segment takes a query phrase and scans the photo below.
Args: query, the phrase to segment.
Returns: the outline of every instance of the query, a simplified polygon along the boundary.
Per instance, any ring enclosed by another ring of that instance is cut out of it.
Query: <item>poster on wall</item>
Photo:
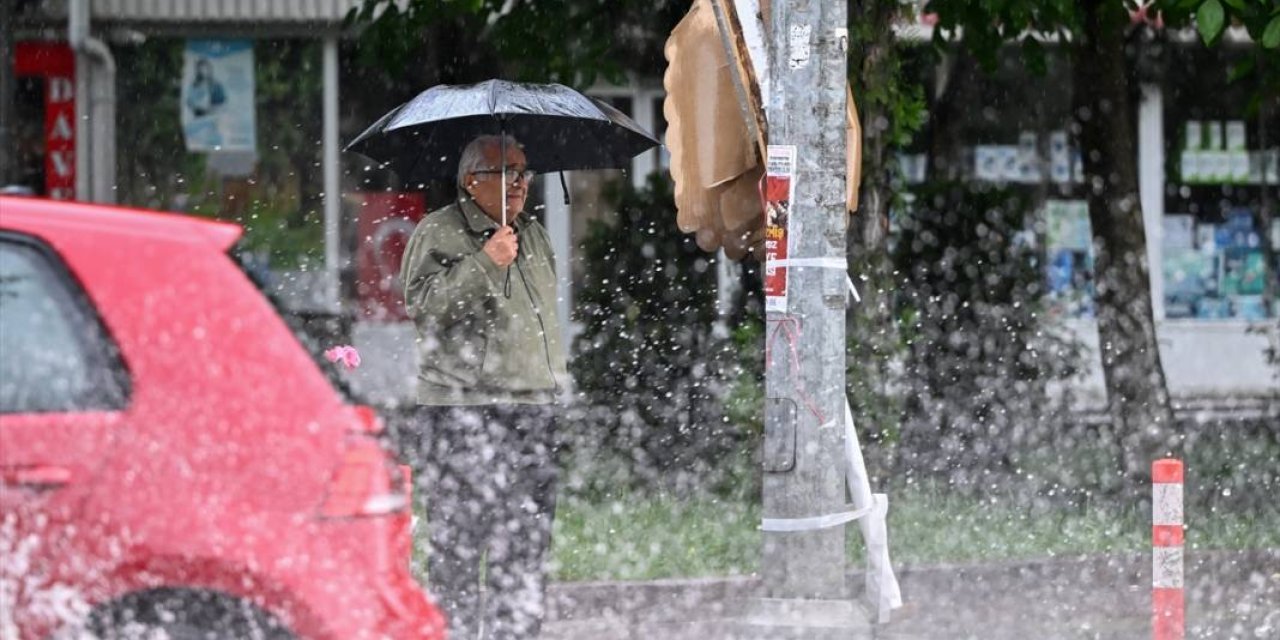
[[[188,40],[185,48],[180,99],[181,122],[187,149],[191,151],[256,151],[254,63],[252,43],[248,40]]]
[[[1094,317],[1093,301],[1094,295],[1092,237],[1086,201],[1049,199],[1045,202],[1044,219],[1045,224],[1047,299],[1048,307],[1052,312],[1068,317]]]
[[[764,188],[766,225],[765,232],[765,253],[764,288],[767,312],[787,312],[787,267],[775,266],[773,261],[784,260],[789,256],[789,212],[794,198],[796,158],[796,146],[769,145],[767,153],[767,169]]]

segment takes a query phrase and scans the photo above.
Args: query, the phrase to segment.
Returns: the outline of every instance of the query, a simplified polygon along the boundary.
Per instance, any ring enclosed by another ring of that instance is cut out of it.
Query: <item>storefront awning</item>
[[[259,37],[289,35],[296,31],[303,35],[305,30],[340,30],[349,11],[363,5],[363,0],[185,0],[178,2],[167,0],[90,0],[91,19],[95,25],[133,29],[144,32],[179,35],[186,33],[213,30],[246,30]],[[68,0],[46,0],[34,3],[34,9],[21,16],[27,24],[51,23],[58,24],[66,20]]]

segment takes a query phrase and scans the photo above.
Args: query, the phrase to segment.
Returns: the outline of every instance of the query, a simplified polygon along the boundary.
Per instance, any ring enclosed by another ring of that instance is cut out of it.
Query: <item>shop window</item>
[[[1169,79],[1164,85],[1166,170],[1165,211],[1162,252],[1165,318],[1173,319],[1256,321],[1280,314],[1280,304],[1267,297],[1266,279],[1280,267],[1280,260],[1267,265],[1267,255],[1280,245],[1280,222],[1264,224],[1263,207],[1276,211],[1280,188],[1280,124],[1251,106],[1256,83],[1229,81],[1227,71],[1254,55],[1250,49],[1225,51],[1183,46],[1171,54]]]

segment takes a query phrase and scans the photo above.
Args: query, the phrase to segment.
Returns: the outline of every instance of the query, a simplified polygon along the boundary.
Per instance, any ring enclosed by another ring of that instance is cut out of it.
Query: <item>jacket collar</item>
[[[471,197],[460,197],[458,201],[458,205],[470,230],[479,234],[498,228],[499,224],[487,215],[475,202]],[[517,230],[522,230],[526,223],[527,214],[521,214],[515,218],[514,224]]]

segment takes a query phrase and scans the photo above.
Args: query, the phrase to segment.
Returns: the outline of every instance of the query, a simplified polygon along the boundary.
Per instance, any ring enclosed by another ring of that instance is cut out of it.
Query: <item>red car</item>
[[[442,638],[443,618],[411,575],[408,481],[379,439],[380,421],[371,409],[348,404],[268,301],[227,253],[242,233],[238,226],[177,215],[23,198],[0,198],[0,638],[40,639],[86,630],[97,637],[242,638]]]

